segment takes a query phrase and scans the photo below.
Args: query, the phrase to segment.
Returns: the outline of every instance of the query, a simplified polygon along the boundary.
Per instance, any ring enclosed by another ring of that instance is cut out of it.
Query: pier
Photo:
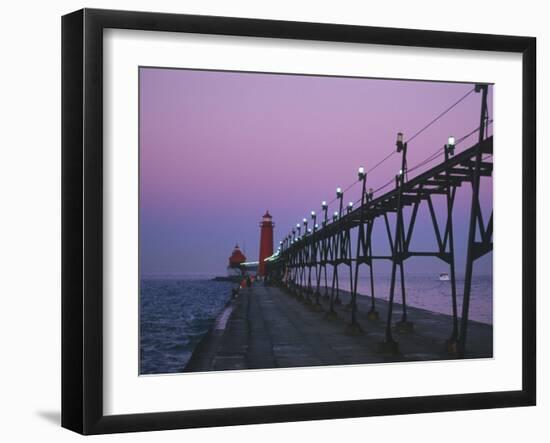
[[[345,188],[337,187],[335,198],[321,203],[321,212],[312,211],[281,237],[277,251],[265,258],[266,248],[261,249],[259,275],[263,280],[241,291],[194,353],[185,370],[194,371],[373,363],[493,357],[492,326],[469,320],[472,283],[475,262],[493,251],[493,217],[492,204],[482,210],[480,195],[483,186],[492,186],[493,164],[493,136],[487,131],[491,123],[487,104],[488,84],[476,84],[472,89],[424,127],[407,139],[399,132],[392,152],[369,168],[359,167],[356,180]],[[407,261],[416,257],[430,257],[448,265],[449,316],[417,308],[407,304]],[[478,127],[460,137],[449,136],[446,144],[433,147],[434,152],[415,165],[408,166],[407,154],[409,143],[471,94],[479,94],[481,101]],[[371,173],[394,154],[400,158],[400,170],[384,184],[374,190],[367,185]],[[455,223],[461,223],[468,230],[459,247],[466,251],[462,295],[457,292]],[[380,260],[391,264],[390,293],[379,294],[377,283]],[[271,252],[273,223],[267,211],[260,226]],[[366,271],[370,286],[369,294],[360,294],[358,286],[359,274]],[[360,198],[344,205],[344,197],[354,185],[360,186]],[[463,200],[470,213],[456,218],[457,200]],[[477,136],[477,142],[458,151],[458,146],[468,140],[470,136]],[[418,221],[421,211],[425,213],[425,221]],[[336,210],[330,215],[328,209],[333,203]],[[426,238],[426,233],[432,235],[432,241]]]
[[[321,296],[322,310],[317,309],[283,289],[258,282],[247,288],[241,289],[237,298],[232,301],[220,315],[209,333],[197,347],[185,369],[186,372],[298,367],[328,365],[356,364],[455,359],[456,355],[448,352],[445,343],[453,320],[451,316],[408,306],[409,315],[415,320],[413,331],[393,329],[400,343],[399,353],[379,353],[379,342],[385,338],[385,322],[381,320],[387,315],[388,301],[376,299],[377,310],[380,314],[380,320],[369,318],[370,298],[363,296],[357,297],[358,311],[358,321],[365,326],[365,333],[351,334],[345,332],[349,316],[350,292],[340,290],[341,302],[335,308],[336,316],[326,316],[330,309],[330,300]],[[491,325],[469,321],[468,326],[471,341],[464,358],[492,358],[493,329]],[[402,305],[394,303],[393,314],[397,317],[401,317]]]

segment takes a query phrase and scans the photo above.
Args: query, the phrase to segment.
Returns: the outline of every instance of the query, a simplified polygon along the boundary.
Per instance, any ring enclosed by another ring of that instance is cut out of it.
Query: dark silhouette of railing
[[[482,94],[479,127],[474,131],[479,134],[477,143],[455,155],[455,147],[473,132],[457,141],[452,136],[443,148],[414,167],[407,168],[407,143],[400,132],[397,137],[396,152],[401,154],[401,170],[394,178],[376,191],[366,188],[368,170],[359,167],[358,179],[362,187],[358,206],[351,204],[344,208],[343,200],[344,192],[338,187],[336,197],[340,209],[329,219],[327,202],[323,202],[321,226],[317,225],[317,215],[312,211],[312,228],[308,229],[308,219],[303,219],[303,227],[299,224],[281,241],[279,251],[267,260],[268,279],[286,288],[321,312],[321,289],[329,302],[326,318],[336,317],[335,305],[340,303],[341,281],[339,270],[342,266],[347,268],[349,279],[347,285],[351,294],[350,321],[345,332],[358,335],[363,330],[357,319],[358,276],[362,265],[369,267],[370,287],[370,309],[367,315],[367,320],[377,320],[379,316],[376,309],[374,264],[376,260],[389,260],[392,266],[385,333],[385,338],[379,345],[379,351],[385,353],[398,353],[399,349],[392,333],[392,326],[403,332],[414,330],[413,322],[408,318],[406,296],[405,261],[412,257],[435,257],[448,264],[450,273],[452,324],[446,345],[449,352],[463,358],[465,353],[474,261],[492,251],[493,211],[486,223],[483,217],[479,198],[481,177],[492,177],[493,136],[486,136],[489,123],[487,101],[488,85],[475,85],[474,91]],[[471,184],[471,193],[461,318],[458,317],[453,216],[456,194],[464,184]],[[437,247],[430,251],[415,251],[410,248],[417,221],[417,215],[421,205],[426,205],[429,213]],[[373,233],[380,224],[384,235],[388,239],[390,255],[375,255],[373,251]],[[402,312],[400,320],[393,325],[393,310],[398,270],[400,275]],[[437,195],[444,196],[444,228],[441,230],[433,199]],[[444,161],[409,180],[408,175],[438,157],[444,154]],[[380,196],[373,196],[376,192],[393,184],[394,188]],[[403,211],[410,208],[410,219],[406,222]],[[331,270],[330,286],[327,267]]]

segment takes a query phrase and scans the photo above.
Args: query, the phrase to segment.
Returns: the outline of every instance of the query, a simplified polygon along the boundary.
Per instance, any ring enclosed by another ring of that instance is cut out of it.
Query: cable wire
[[[410,142],[436,122],[445,115],[451,110],[455,107],[471,94],[471,93],[475,91],[475,88],[473,88],[458,100],[442,112],[426,125],[406,141],[406,143]]]
[[[439,114],[427,124],[411,136],[411,137],[404,142],[409,143],[421,134],[444,116],[475,91],[474,87],[455,102]],[[431,162],[443,154],[445,149],[443,146],[416,165],[411,168],[408,168],[402,173],[407,174]],[[392,150],[389,154],[365,172],[371,173],[396,153],[396,150]],[[456,141],[455,145],[459,144],[479,130],[480,126],[460,138]],[[394,177],[383,185],[372,191],[372,195],[384,189],[394,182]],[[342,193],[344,193],[348,191],[357,184],[361,180],[356,180],[345,188]],[[329,206],[339,198],[335,197],[326,204]],[[486,130],[493,121],[492,119],[487,121]],[[354,203],[355,204],[360,202],[361,198]]]
[[[366,171],[369,173],[373,171],[387,160],[393,155],[397,152],[395,150],[391,150],[393,151],[385,157],[385,158],[380,161],[374,166]]]

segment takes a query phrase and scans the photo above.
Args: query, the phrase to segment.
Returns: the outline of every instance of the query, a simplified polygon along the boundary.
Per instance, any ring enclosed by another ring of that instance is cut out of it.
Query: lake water
[[[407,275],[406,280],[406,301],[408,305],[436,312],[452,315],[452,308],[451,285],[450,281],[440,281],[438,276]],[[471,289],[469,319],[485,323],[492,324],[493,313],[492,276],[488,275],[482,275],[473,277]],[[387,299],[390,291],[390,276],[375,276],[375,297]],[[461,316],[464,279],[458,276],[456,280],[458,315]],[[360,278],[358,284],[358,293],[370,295],[370,280]],[[401,285],[397,278],[394,298],[394,302],[401,303]]]
[[[213,281],[207,277],[197,278],[142,279],[140,293],[140,374],[152,374],[181,372],[187,363],[194,349],[210,328],[229,300],[234,283]],[[450,282],[440,282],[437,276],[410,275],[406,276],[407,305],[451,315]],[[469,319],[492,324],[493,301],[491,276],[475,276],[473,280]],[[390,282],[389,275],[376,275],[375,296],[384,299],[388,298]],[[370,294],[370,283],[368,278],[359,277],[359,293]],[[461,307],[463,279],[457,278],[457,286],[459,317]],[[401,296],[399,281],[397,281],[395,301],[401,303]],[[348,286],[344,284],[341,288],[347,290]]]
[[[181,372],[189,359],[193,350],[210,328],[218,314],[222,311],[230,297],[233,283],[212,281],[208,279],[189,279],[185,280],[169,279],[142,279],[140,291],[140,373],[145,374]]]

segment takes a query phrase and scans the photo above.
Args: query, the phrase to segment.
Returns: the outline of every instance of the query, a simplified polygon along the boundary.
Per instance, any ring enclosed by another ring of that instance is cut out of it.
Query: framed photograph
[[[93,434],[536,405],[535,59],[535,38],[236,18],[83,9],[62,19],[62,254],[62,426],[83,434]]]

